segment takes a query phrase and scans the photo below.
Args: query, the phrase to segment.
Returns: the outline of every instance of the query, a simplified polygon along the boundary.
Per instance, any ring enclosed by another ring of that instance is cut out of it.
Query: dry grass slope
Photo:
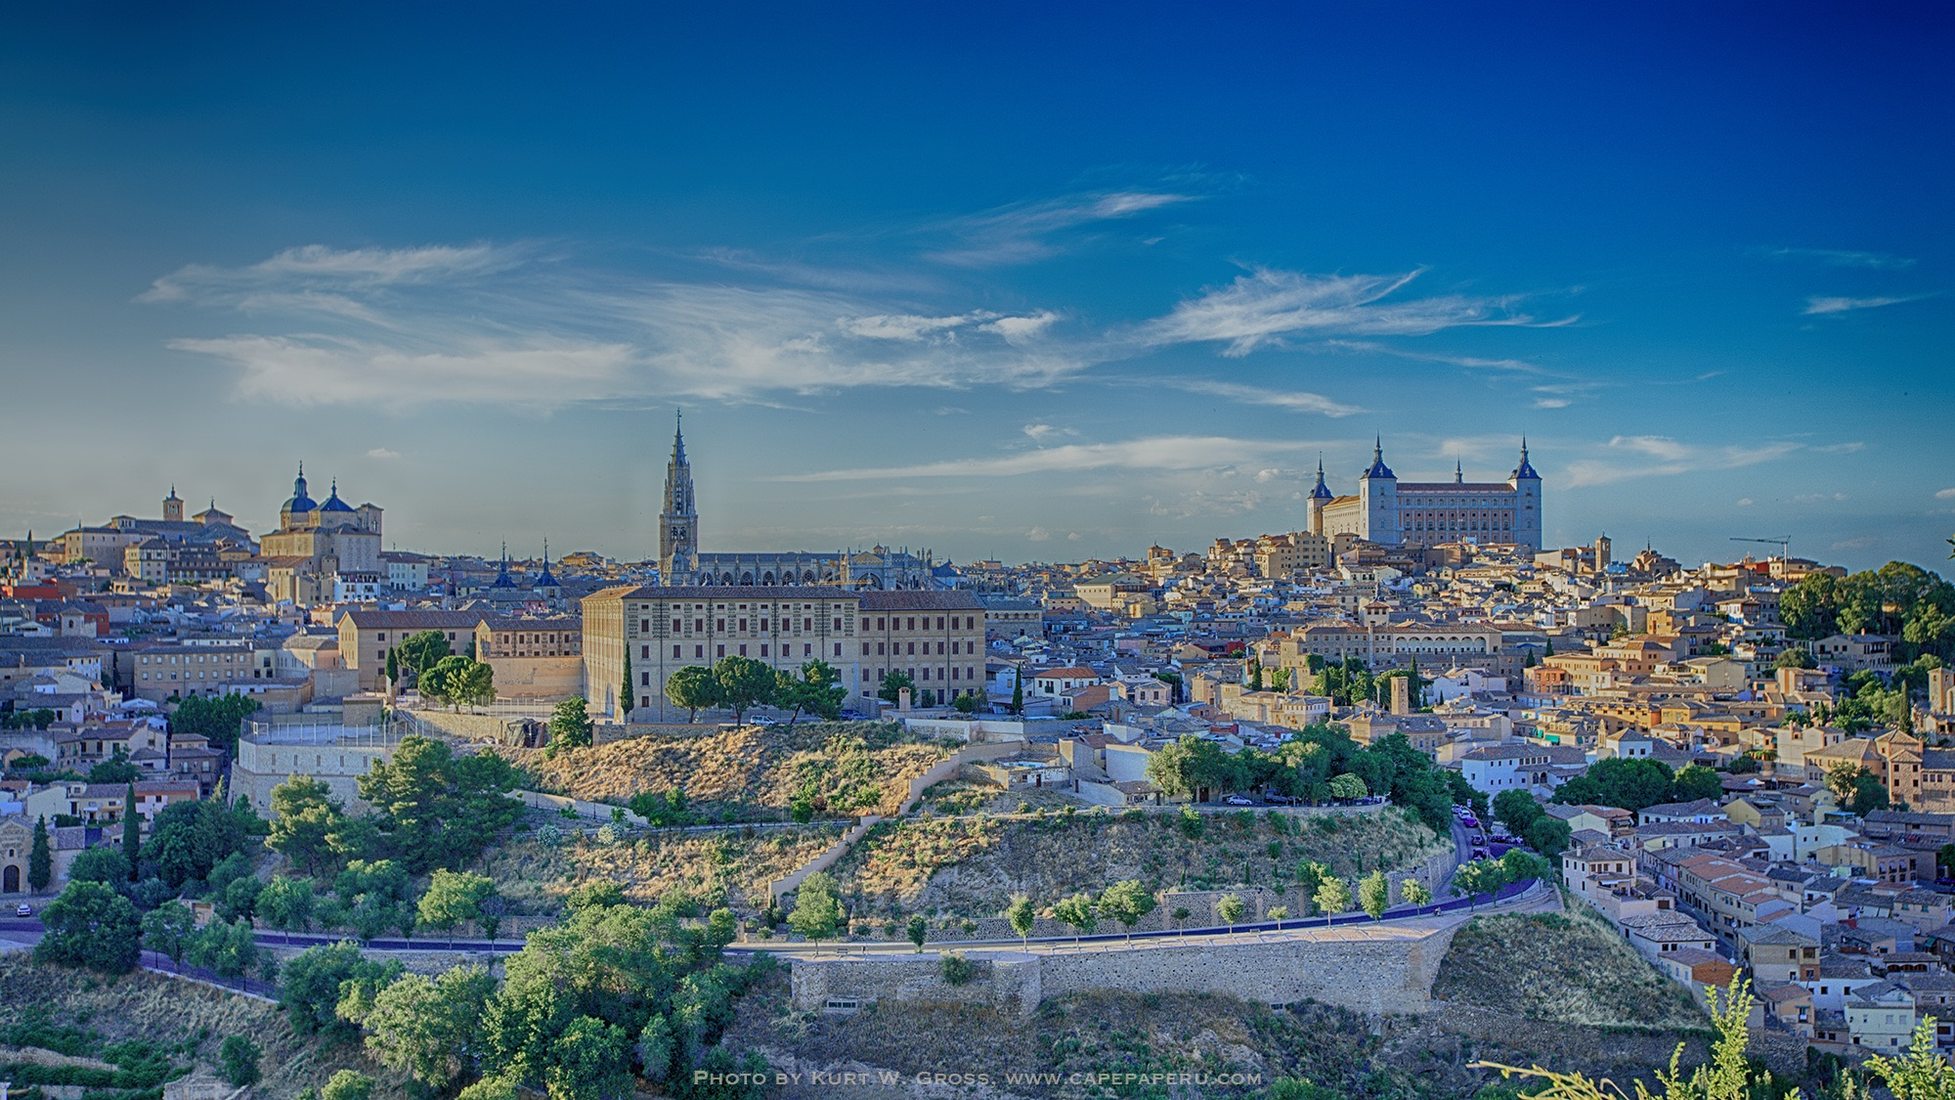
[[[1705,1017],[1686,991],[1659,973],[1624,942],[1593,920],[1554,914],[1483,917],[1470,922],[1456,934],[1435,982],[1434,997],[1543,1021],[1614,1028],[1694,1029],[1706,1026]]]
[[[633,738],[546,757],[539,751],[508,750],[546,789],[591,800],[623,803],[643,791],[661,792],[682,786],[693,806],[708,818],[743,820],[782,818],[798,793],[810,793],[818,810],[839,815],[894,813],[907,793],[907,783],[953,751],[948,744],[911,738],[894,722],[813,722],[792,728],[752,726],[733,731]]]
[[[338,1069],[353,1068],[374,1077],[379,1084],[377,1096],[403,1096],[402,1081],[371,1063],[353,1046],[324,1048],[294,1033],[274,1005],[197,984],[140,971],[116,979],[33,962],[22,953],[0,954],[0,1006],[38,1005],[47,1009],[52,1024],[83,1027],[100,1033],[107,1042],[141,1038],[168,1045],[201,1036],[196,1059],[201,1068],[213,1068],[222,1039],[233,1034],[247,1036],[261,1046],[263,1079],[255,1095],[275,1098],[293,1096],[303,1089],[320,1087]]]
[[[744,916],[767,904],[766,885],[799,867],[836,842],[841,827],[689,833],[647,832],[634,837],[629,830],[616,842],[609,845],[575,831],[553,834],[545,828],[518,836],[496,849],[486,860],[485,871],[496,880],[501,893],[526,913],[551,914],[561,911],[565,897],[584,881],[616,881],[630,900],[652,903],[669,890],[679,889],[710,905],[725,904]]]
[[[1446,849],[1429,830],[1394,811],[1373,815],[1327,815],[1302,819],[1294,830],[1261,813],[1206,815],[1197,836],[1174,813],[1133,811],[1121,814],[1056,814],[1033,818],[959,817],[917,818],[881,823],[836,866],[844,895],[861,897],[869,906],[891,914],[922,911],[973,917],[997,916],[1016,893],[1024,893],[1043,904],[1081,890],[1096,892],[1113,882],[1136,877],[1150,888],[1212,889],[1289,883],[1300,860],[1320,861],[1345,878],[1374,869],[1404,867]]]

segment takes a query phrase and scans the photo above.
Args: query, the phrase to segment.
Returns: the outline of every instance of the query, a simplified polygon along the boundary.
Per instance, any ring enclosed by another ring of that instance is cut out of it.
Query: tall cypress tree
[[[634,689],[632,667],[628,643],[624,648],[622,691],[620,698],[621,707],[620,718],[626,718],[634,708]]]
[[[1011,713],[1015,715],[1021,715],[1023,710],[1024,697],[1021,667],[1014,671],[1014,683],[1011,702]]]
[[[28,863],[28,881],[30,888],[37,892],[46,890],[52,879],[52,863],[49,833],[44,816],[39,816],[33,834]]]
[[[397,653],[396,649],[389,649],[386,660],[385,674],[390,686],[398,691],[399,671]]]
[[[132,882],[137,879],[140,848],[140,833],[138,817],[135,807],[135,796],[133,780],[127,786],[125,795],[124,814],[123,849],[129,865],[129,875]]]

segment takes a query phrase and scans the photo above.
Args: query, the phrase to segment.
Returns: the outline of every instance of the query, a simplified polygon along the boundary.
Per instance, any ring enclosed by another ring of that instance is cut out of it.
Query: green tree
[[[1856,816],[1865,817],[1872,812],[1888,808],[1889,804],[1889,796],[1886,788],[1876,777],[1863,771],[1854,781],[1849,807]]]
[[[1111,884],[1103,891],[1099,901],[1099,910],[1123,924],[1130,942],[1132,928],[1156,908],[1157,898],[1136,879],[1128,879]]]
[[[927,942],[928,924],[926,918],[921,914],[913,914],[908,921],[906,930],[907,937],[914,946],[919,955]]]
[[[815,659],[802,664],[798,676],[782,671],[776,675],[776,705],[791,708],[789,727],[794,726],[803,710],[824,719],[833,720],[839,716],[846,689],[840,682],[839,672],[825,660]]]
[[[1330,793],[1333,798],[1343,801],[1353,801],[1365,798],[1370,792],[1363,779],[1356,775],[1348,772],[1333,777],[1329,782]]]
[[[1536,851],[1551,858],[1560,856],[1570,843],[1572,830],[1567,822],[1544,814],[1522,832],[1522,840]]]
[[[246,974],[260,963],[263,951],[256,942],[249,921],[241,918],[234,921],[213,920],[189,938],[185,955],[192,964],[209,969],[222,976],[234,977]]]
[[[1673,779],[1672,801],[1692,801],[1700,799],[1716,800],[1723,795],[1722,779],[1714,769],[1692,763],[1678,771]]]
[[[1091,934],[1097,923],[1097,913],[1094,899],[1083,891],[1055,902],[1053,909],[1054,917],[1075,931],[1075,943],[1085,934]]]
[[[257,1043],[245,1036],[235,1034],[226,1037],[220,1046],[218,1057],[220,1073],[225,1080],[235,1087],[244,1087],[257,1082],[260,1078],[261,1050]]]
[[[1020,894],[1013,897],[1004,914],[1013,933],[1019,935],[1023,944],[1028,944],[1030,932],[1035,928],[1036,911],[1030,897]]]
[[[1022,668],[1015,668],[1010,707],[1010,713],[1014,715],[1022,715],[1024,707],[1024,694]]]
[[[1241,897],[1232,893],[1221,895],[1214,904],[1217,917],[1233,932],[1233,926],[1241,920],[1245,912],[1245,905]]]
[[[370,1010],[364,1015],[365,1048],[377,1063],[407,1075],[433,1091],[444,1091],[473,1069],[485,1051],[484,1018],[496,982],[479,964],[452,968],[433,979],[410,973],[402,975],[376,993]]]
[[[879,699],[892,704],[900,702],[902,689],[914,689],[914,680],[908,673],[898,670],[891,670],[883,676],[877,694]]]
[[[1248,664],[1246,683],[1247,689],[1252,692],[1259,692],[1264,690],[1264,683],[1263,668],[1259,660],[1251,660]]]
[[[269,847],[283,855],[310,874],[317,874],[335,862],[331,838],[345,826],[345,814],[326,784],[310,776],[296,775],[272,788],[270,796],[272,818],[266,842]]]
[[[319,1100],[371,1100],[374,1084],[372,1078],[353,1069],[341,1069],[335,1073],[319,1091]]]
[[[259,700],[243,695],[191,696],[177,703],[169,718],[170,730],[176,734],[191,734],[204,736],[212,747],[220,749],[234,758],[237,739],[243,719],[260,709]]]
[[[451,656],[443,658],[432,667],[421,672],[416,685],[424,698],[441,704],[457,707],[464,705],[482,705],[492,702],[495,697],[492,666],[465,656]]]
[[[735,723],[742,722],[747,708],[773,702],[776,686],[774,672],[769,666],[757,660],[738,656],[731,656],[719,659],[712,668],[719,705],[731,709]]]
[[[393,667],[404,675],[409,683],[418,683],[421,674],[436,667],[442,660],[452,655],[452,650],[443,630],[426,630],[411,635],[397,644],[388,656],[396,660]]]
[[[1670,768],[1659,761],[1644,759],[1611,758],[1596,762],[1586,773],[1571,780],[1557,790],[1553,802],[1575,805],[1589,804],[1611,806],[1637,811],[1670,800],[1673,788],[1673,776]]]
[[[392,860],[354,860],[335,878],[335,901],[320,910],[321,922],[349,927],[363,940],[372,940],[392,929],[406,935],[414,925],[416,912],[411,902],[411,878],[406,868]]]
[[[488,904],[497,891],[494,881],[484,874],[436,869],[433,873],[428,887],[418,902],[417,922],[435,930],[450,931],[463,924],[476,924],[487,938],[494,938],[496,921],[486,913]]]
[[[557,703],[548,724],[549,739],[546,749],[549,756],[565,749],[588,747],[593,743],[594,724],[588,712],[587,701],[580,695]]]
[[[1530,794],[1522,790],[1509,790],[1501,792],[1492,799],[1492,809],[1495,817],[1505,825],[1511,833],[1518,836],[1524,834],[1527,828],[1544,815],[1544,811]]]
[[[311,927],[316,900],[312,880],[278,875],[273,877],[258,896],[255,911],[258,918],[271,928],[287,931],[307,931]]]
[[[390,689],[397,691],[400,683],[400,670],[398,658],[398,648],[388,649],[385,665],[385,678]]]
[[[1432,899],[1431,891],[1419,880],[1415,878],[1407,878],[1402,881],[1400,888],[1401,899],[1406,904],[1414,906],[1423,906],[1431,903]]]
[[[169,901],[143,915],[140,922],[141,947],[167,957],[174,963],[181,965],[195,928],[195,917],[190,908],[179,901]]]
[[[1390,898],[1390,888],[1382,870],[1373,870],[1360,880],[1357,893],[1361,908],[1374,919],[1380,919],[1389,906]]]
[[[1878,1079],[1895,1100],[1946,1100],[1955,1094],[1955,1069],[1936,1047],[1936,1018],[1924,1015],[1916,1025],[1908,1051],[1901,1056],[1869,1055],[1864,1068]]]
[[[1736,976],[1723,992],[1712,986],[1708,991],[1714,1036],[1709,1063],[1697,1065],[1687,1077],[1680,1067],[1685,1044],[1678,1044],[1666,1069],[1659,1069],[1655,1075],[1662,1092],[1655,1094],[1639,1083],[1636,1089],[1636,1100],[1746,1100],[1758,1096],[1777,1096],[1781,1091],[1768,1072],[1754,1068],[1747,1054],[1750,1038],[1748,1018],[1754,1003],[1747,980]],[[1526,1078],[1530,1094],[1564,1100],[1622,1100],[1625,1094],[1611,1082],[1594,1080],[1580,1073],[1560,1072],[1536,1066],[1526,1068],[1491,1062],[1473,1062],[1469,1068],[1495,1070],[1505,1078]],[[1927,1100],[1948,1095],[1944,1091],[1912,1095],[1904,1100]]]
[[[89,882],[106,884],[119,888],[129,880],[130,865],[120,849],[109,847],[96,847],[85,849],[75,858],[70,867],[69,878],[71,882]]]
[[[376,764],[358,780],[359,794],[373,808],[374,841],[415,873],[439,866],[452,866],[473,859],[523,814],[521,804],[505,796],[516,785],[517,773],[508,760],[491,751],[457,757],[445,743],[418,736],[403,737],[390,760]]]
[[[358,1028],[335,1011],[345,992],[367,990],[368,999],[403,973],[399,963],[366,959],[352,941],[342,941],[335,944],[308,948],[287,962],[281,970],[278,999],[287,1020],[299,1035],[319,1035],[331,1042],[346,1042],[360,1037]]]
[[[107,973],[122,973],[134,968],[139,958],[141,932],[134,904],[103,882],[71,881],[61,894],[42,911],[41,918],[45,933],[34,949],[35,960],[92,969]]]
[[[674,706],[688,709],[688,723],[696,721],[698,710],[710,708],[717,705],[717,683],[710,668],[695,665],[681,667],[668,676],[664,691],[666,697]]]
[[[135,808],[134,781],[127,782],[123,810],[123,852],[129,866],[128,881],[134,882],[138,873],[141,846],[140,833],[140,817]]]
[[[550,1062],[544,1076],[548,1100],[601,1100],[629,1094],[628,1043],[623,1029],[586,1014],[572,1020],[552,1046]]]
[[[1295,876],[1298,888],[1305,899],[1311,899],[1318,888],[1330,875],[1328,867],[1321,862],[1310,860],[1301,860],[1296,869]]]
[[[983,705],[982,698],[976,690],[958,693],[951,704],[960,714],[969,715],[976,714]]]
[[[1327,916],[1333,916],[1346,912],[1351,908],[1353,899],[1350,887],[1342,878],[1335,876],[1326,876],[1316,889],[1312,899],[1318,910]]]
[[[110,759],[97,763],[90,768],[87,778],[89,782],[97,784],[132,783],[142,775],[141,770],[131,762],[125,753],[118,748]]]
[[[821,940],[833,937],[842,925],[843,913],[833,877],[825,872],[814,872],[806,877],[796,890],[795,904],[788,917],[788,925],[794,931],[818,946]]]
[[[37,817],[30,845],[28,868],[28,883],[31,889],[37,892],[46,890],[52,880],[52,862],[50,836],[44,815]]]
[[[629,644],[625,644],[623,654],[621,692],[619,699],[621,717],[627,720],[638,704]]]
[[[1817,662],[1810,650],[1804,647],[1794,646],[1783,650],[1774,661],[1774,669],[1796,669],[1809,670],[1817,667]]]

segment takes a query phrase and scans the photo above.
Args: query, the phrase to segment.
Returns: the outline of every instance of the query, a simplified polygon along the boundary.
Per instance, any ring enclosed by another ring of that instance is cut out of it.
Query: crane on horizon
[[[1781,562],[1789,562],[1789,535],[1775,537],[1732,537],[1730,541],[1771,544],[1779,546],[1781,551],[1780,556]]]

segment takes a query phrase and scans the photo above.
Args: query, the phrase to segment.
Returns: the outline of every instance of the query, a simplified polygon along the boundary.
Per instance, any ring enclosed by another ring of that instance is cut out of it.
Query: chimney
[[[912,708],[912,689],[908,687],[899,689],[898,708],[899,712],[909,712]]]

